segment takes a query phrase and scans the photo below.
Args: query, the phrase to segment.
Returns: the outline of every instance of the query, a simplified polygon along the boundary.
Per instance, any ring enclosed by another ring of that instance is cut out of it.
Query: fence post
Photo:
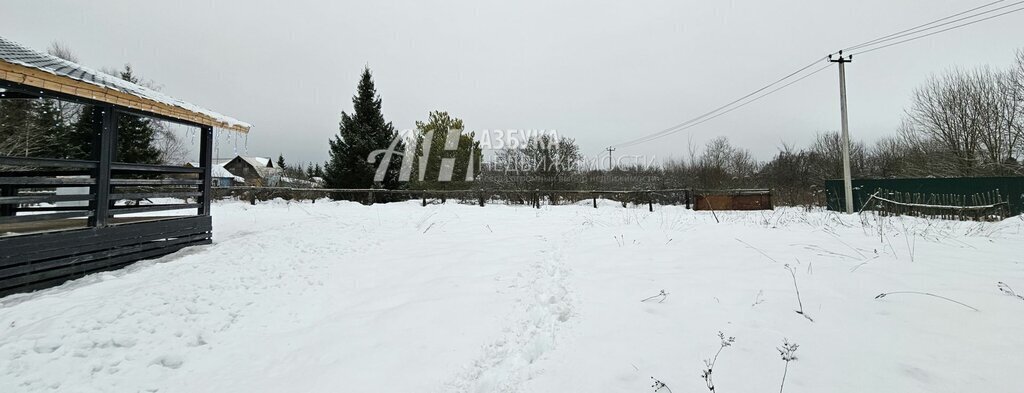
[[[426,192],[421,192],[422,201],[422,205],[424,208],[427,204],[426,197]]]
[[[593,197],[593,207],[596,208],[597,208],[597,195],[596,193]]]
[[[209,126],[202,126],[200,129],[201,134],[200,139],[200,164],[202,168],[202,173],[198,174],[203,183],[199,187],[201,194],[201,200],[198,215],[211,216],[211,201],[213,197],[211,172],[212,174],[212,157],[214,141],[214,134],[213,127]]]
[[[94,204],[90,207],[95,209],[94,214],[88,221],[88,225],[94,227],[104,227],[108,225],[110,202],[111,164],[114,160],[117,147],[116,143],[118,128],[118,122],[117,113],[112,106],[103,106],[96,109],[100,111],[97,116],[99,121],[99,135],[94,140],[94,156],[99,162],[95,173],[96,183],[93,189],[95,196]]]
[[[540,207],[539,190],[535,189],[534,193],[533,194],[533,203],[535,208],[539,209]]]
[[[479,206],[484,208],[485,204],[484,191],[481,189],[479,192],[478,196],[479,200]]]
[[[684,190],[684,198],[685,208],[689,210],[691,209],[691,197],[692,193],[691,190],[687,189],[688,190]]]
[[[11,204],[0,204],[0,216],[15,216],[15,211],[14,207],[17,207],[17,205]],[[0,196],[16,196],[17,190],[12,186],[0,186]]]
[[[653,212],[653,193],[649,191],[647,193],[647,197],[649,205],[649,212]]]

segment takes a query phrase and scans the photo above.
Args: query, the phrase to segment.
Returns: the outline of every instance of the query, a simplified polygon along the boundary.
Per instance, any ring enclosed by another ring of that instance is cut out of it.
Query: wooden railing
[[[2,225],[74,218],[84,218],[82,225],[96,226],[97,221],[97,211],[103,211],[108,219],[119,215],[188,209],[197,209],[196,213],[201,214],[204,185],[202,178],[204,168],[124,163],[110,163],[109,186],[104,190],[99,187],[98,175],[100,168],[99,161],[33,158],[0,156],[0,235],[4,232]],[[146,204],[139,203],[157,198],[177,198],[185,202]]]

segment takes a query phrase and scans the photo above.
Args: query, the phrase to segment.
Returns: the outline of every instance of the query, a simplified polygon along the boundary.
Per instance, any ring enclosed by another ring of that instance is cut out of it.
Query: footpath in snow
[[[1019,216],[995,224],[847,215],[790,208],[764,212],[718,212],[719,224],[711,214],[670,206],[623,208],[616,204],[546,207],[394,204],[362,205],[344,202],[293,203],[274,201],[251,206],[240,201],[214,204],[215,242],[117,271],[93,275],[56,288],[0,298],[0,392],[652,392],[655,377],[677,393],[709,391],[700,372],[720,348],[719,331],[736,338],[715,360],[713,379],[717,392],[778,391],[785,365],[777,349],[786,340],[800,345],[786,371],[785,392],[1011,392],[1020,390],[1019,372],[1024,369],[1024,299],[1010,292],[1024,293],[1024,221]]]

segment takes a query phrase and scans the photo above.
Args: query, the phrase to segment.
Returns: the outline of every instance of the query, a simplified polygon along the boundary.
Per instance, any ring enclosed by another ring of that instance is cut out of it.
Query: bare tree
[[[953,160],[957,175],[967,176],[997,172],[1016,165],[1016,157],[1019,153],[1023,141],[1020,126],[1024,108],[1017,86],[1019,78],[1012,72],[996,71],[984,66],[970,71],[954,70],[940,77],[933,77],[914,92],[912,106],[907,112],[907,139],[920,143],[937,141]]]
[[[47,50],[49,54],[68,61],[73,62],[78,62],[78,58],[67,44],[60,41],[53,41]]]
[[[189,151],[188,147],[183,142],[173,131],[171,126],[167,122],[155,119],[151,119],[150,125],[154,131],[152,145],[160,152],[159,157],[159,162],[166,165],[174,165],[183,164],[187,159]]]

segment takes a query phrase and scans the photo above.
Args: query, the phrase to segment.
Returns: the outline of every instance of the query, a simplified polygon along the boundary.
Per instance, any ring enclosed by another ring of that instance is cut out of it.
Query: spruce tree
[[[149,164],[157,164],[160,160],[160,152],[154,145],[155,130],[150,119],[124,113],[118,115],[118,135],[117,140],[118,144],[116,160],[122,162]],[[133,70],[129,64],[120,72],[120,76],[123,80],[133,83],[139,83],[140,79],[133,75]]]
[[[69,137],[70,125],[66,122],[56,101],[48,99],[33,100],[32,111],[32,127],[42,144],[42,148],[38,155],[42,157],[65,159],[72,156],[76,147],[68,145],[67,141]]]
[[[279,154],[276,164],[278,168],[283,170],[286,169],[286,165],[285,160],[283,156],[283,154]]]
[[[117,147],[115,161],[122,162],[150,164],[156,164],[160,163],[161,152],[154,145],[154,139],[156,131],[150,119],[122,112],[118,117]],[[67,131],[64,145],[68,146],[66,154],[69,158],[84,159],[95,159],[94,145],[98,140],[98,133],[101,132],[102,108],[90,105],[84,105],[77,120]],[[120,71],[120,78],[133,83],[139,83],[139,78],[134,75],[130,65],[126,65],[124,70]]]
[[[81,110],[77,119],[70,127],[65,136],[66,156],[71,159],[83,159],[88,160],[97,158],[94,154],[94,145],[99,138],[101,118],[101,108],[91,105],[84,105]]]
[[[326,165],[324,176],[328,188],[383,188],[392,189],[399,188],[398,176],[401,163],[401,156],[393,156],[388,165],[383,181],[375,183],[374,178],[379,162],[366,162],[372,151],[390,148],[392,141],[397,137],[397,133],[391,123],[385,121],[381,110],[382,102],[376,91],[370,70],[367,66],[362,74],[357,93],[353,98],[354,114],[342,112],[338,135],[330,143],[330,160]],[[400,143],[393,148],[399,152],[403,151],[404,145]],[[373,158],[377,160],[384,159],[382,155]]]

